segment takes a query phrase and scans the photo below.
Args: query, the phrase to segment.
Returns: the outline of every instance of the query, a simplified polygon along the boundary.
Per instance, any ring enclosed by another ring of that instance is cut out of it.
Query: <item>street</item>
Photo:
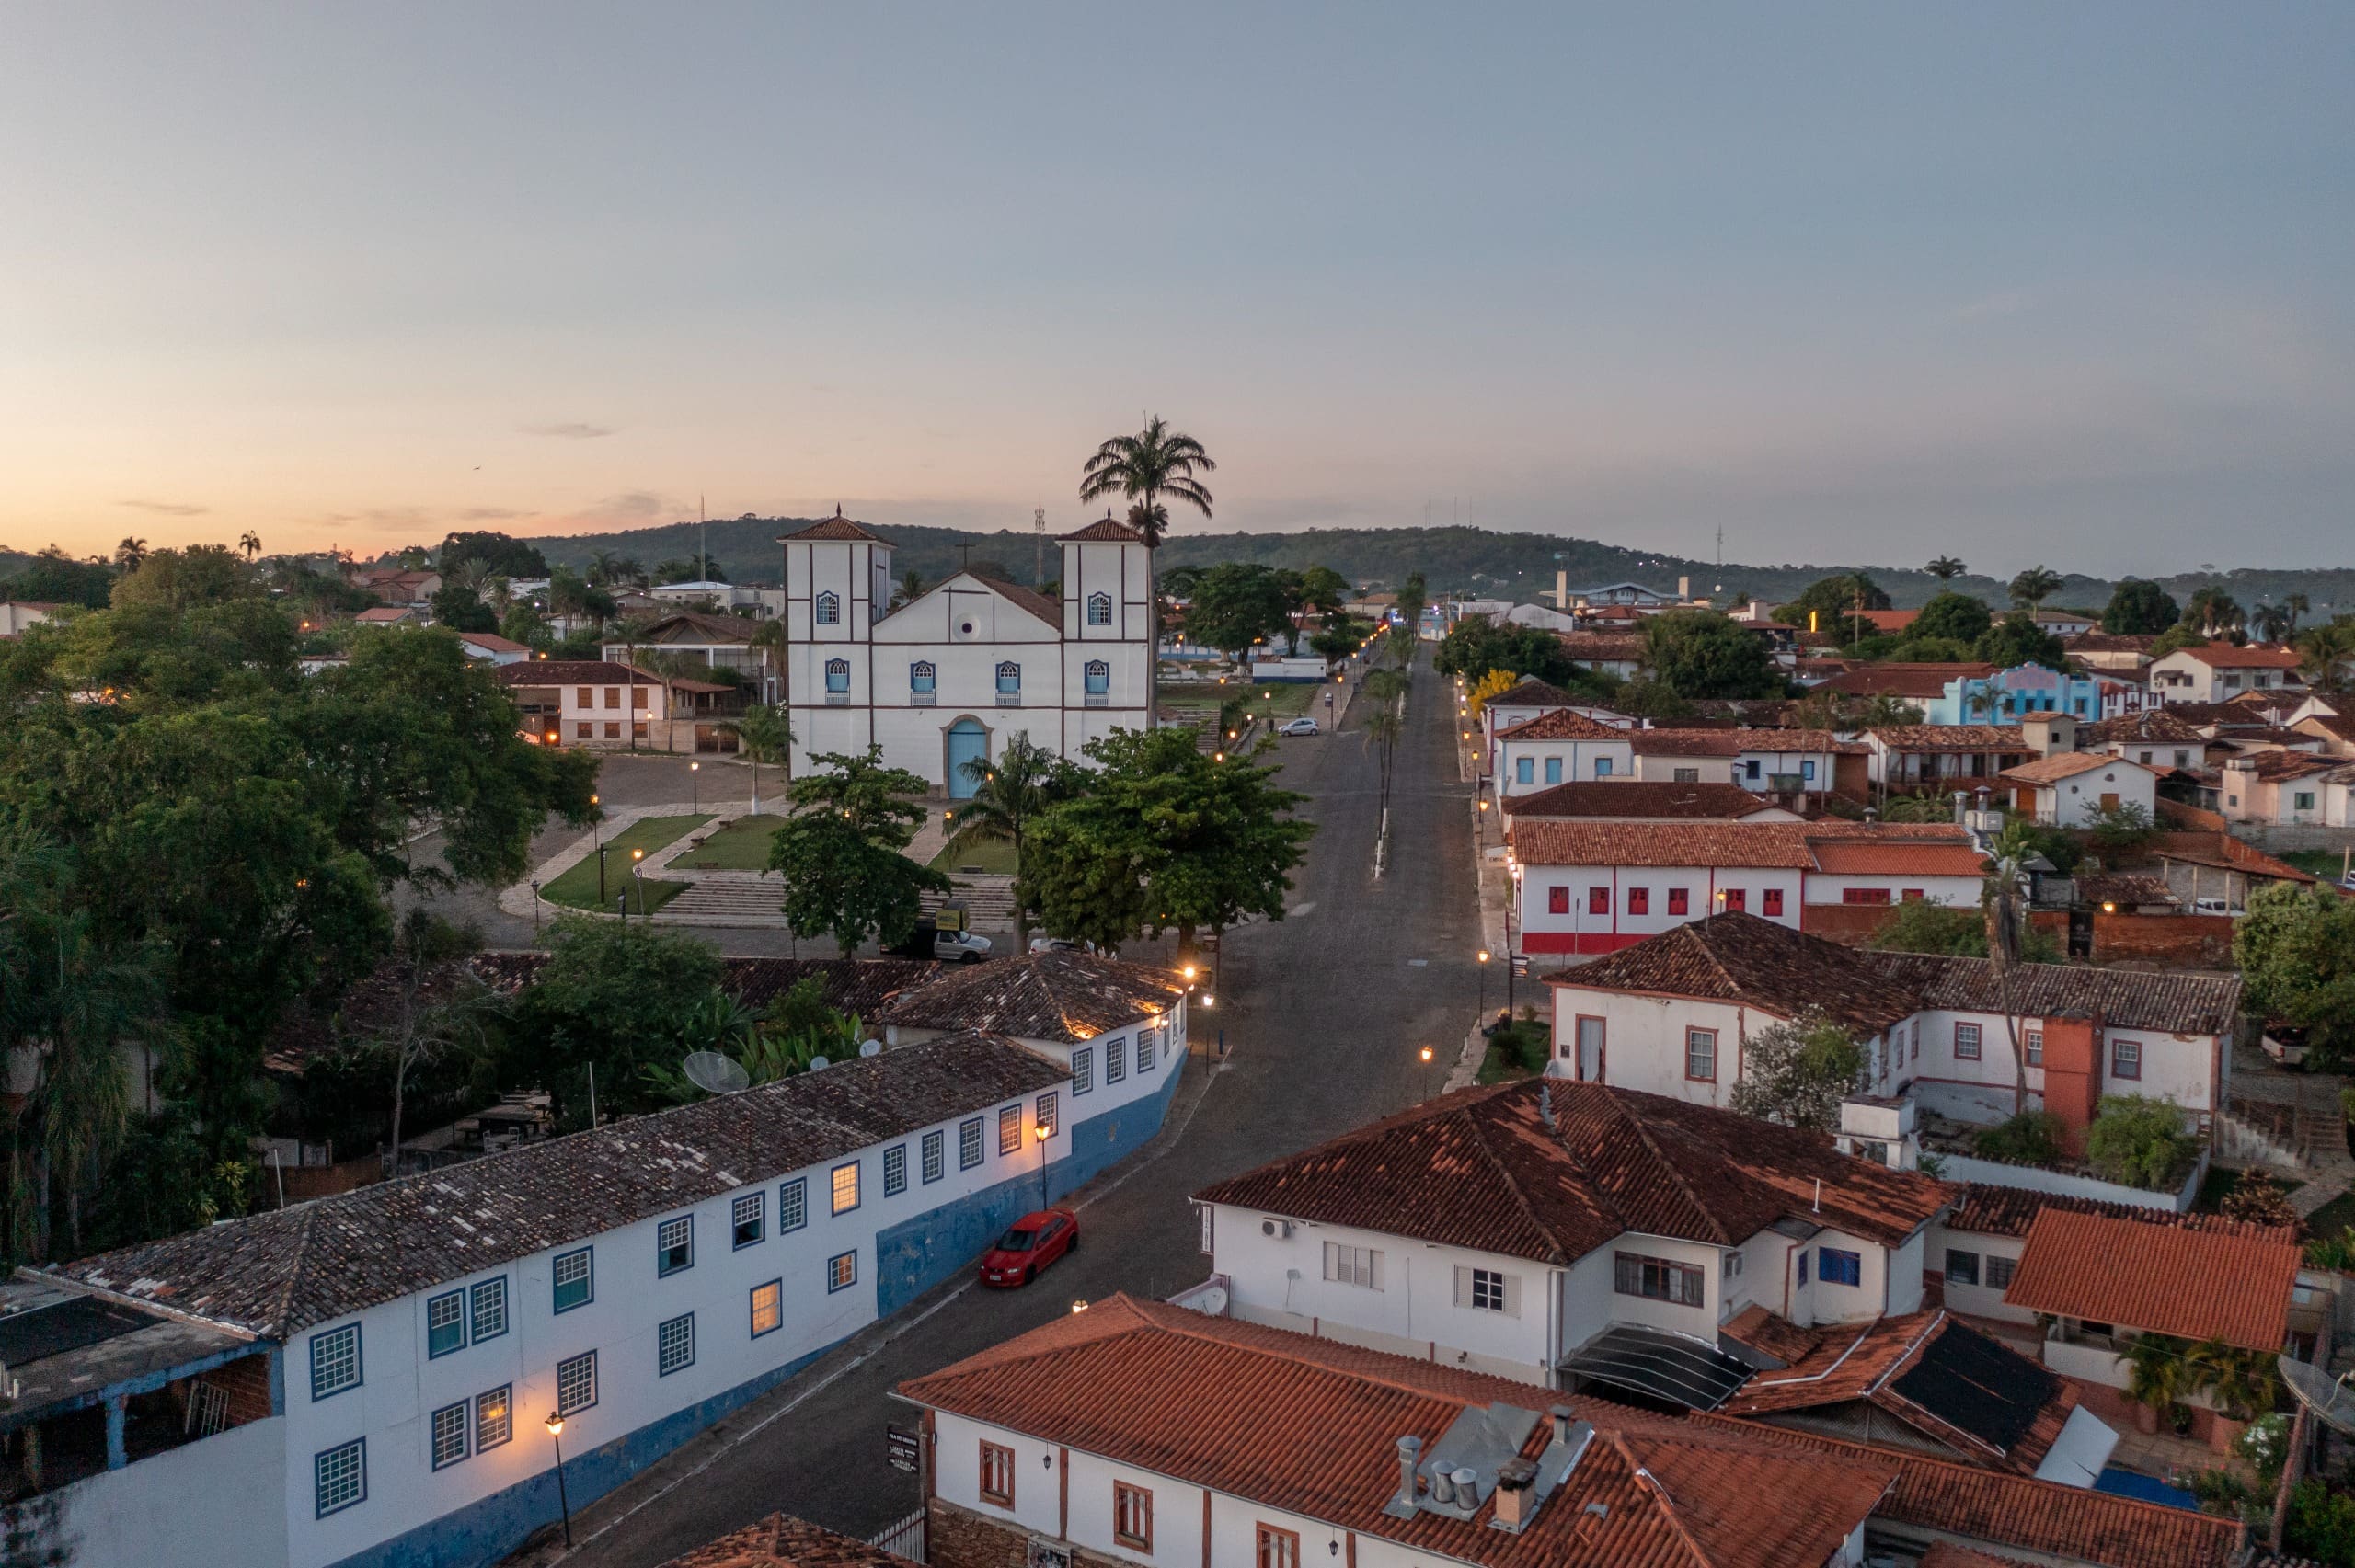
[[[1320,823],[1284,921],[1253,925],[1228,934],[1215,1007],[1192,1016],[1193,1056],[1161,1139],[1081,1195],[1084,1245],[1029,1289],[990,1293],[953,1281],[756,1402],[574,1518],[575,1551],[561,1560],[608,1568],[648,1568],[780,1508],[855,1535],[869,1535],[919,1505],[918,1479],[884,1465],[884,1426],[915,1418],[888,1395],[898,1383],[990,1346],[1088,1300],[1120,1291],[1161,1298],[1199,1281],[1209,1271],[1188,1194],[1204,1184],[1314,1143],[1437,1093],[1475,1016],[1479,939],[1465,784],[1458,783],[1448,687],[1426,667],[1418,674],[1397,756],[1389,868],[1378,882],[1371,876],[1378,812],[1378,757],[1359,732],[1363,704],[1343,733],[1279,741],[1284,784],[1311,796],[1303,813]],[[743,944],[783,933],[712,933],[730,952],[770,950]],[[1222,1031],[1228,1059],[1213,1069]]]

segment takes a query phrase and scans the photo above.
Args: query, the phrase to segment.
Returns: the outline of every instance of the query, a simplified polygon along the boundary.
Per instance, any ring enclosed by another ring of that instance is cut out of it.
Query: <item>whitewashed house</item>
[[[2127,807],[2141,810],[2145,820],[2154,820],[2156,775],[2154,769],[2107,752],[2062,751],[2005,770],[1999,780],[2012,791],[2014,810],[2043,825],[2075,829],[2093,826],[2106,814]]]
[[[1633,731],[1591,718],[1572,709],[1561,707],[1495,732],[1493,739],[1494,787],[1499,801],[1569,782],[1633,777]]]
[[[2293,648],[2252,645],[2239,647],[2225,642],[2181,649],[2153,660],[2144,674],[2154,703],[2222,703],[2247,693],[2303,689],[2302,655]]]
[[[1492,776],[1499,772],[1497,734],[1553,712],[1567,710],[1601,724],[1624,730],[1637,727],[1639,721],[1534,678],[1523,680],[1509,690],[1487,700],[1480,705],[1479,723],[1486,761],[1484,772]]]
[[[804,771],[818,753],[857,754],[879,745],[885,763],[917,773],[948,799],[966,798],[974,787],[963,765],[994,759],[1018,733],[1058,756],[1077,759],[1085,743],[1121,728],[1149,728],[1146,695],[1151,657],[1146,550],[1140,534],[1108,517],[1061,539],[1061,600],[962,570],[912,601],[892,610],[891,543],[840,514],[783,537],[787,635],[783,689],[795,735],[792,766]]]
[[[1646,781],[1732,784],[1752,791],[1782,795],[1827,793],[1843,786],[1863,793],[1867,749],[1862,742],[1843,741],[1824,729],[1743,728],[1646,728],[1632,735],[1637,777]],[[1844,759],[1849,777],[1840,778]]]

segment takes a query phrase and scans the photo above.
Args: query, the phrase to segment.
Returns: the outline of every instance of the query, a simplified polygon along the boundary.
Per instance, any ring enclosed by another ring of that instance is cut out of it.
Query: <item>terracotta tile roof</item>
[[[1509,818],[1617,818],[1736,820],[1758,812],[1776,809],[1772,803],[1730,784],[1691,784],[1614,779],[1567,783],[1530,794],[1508,796],[1503,804]]]
[[[1822,1333],[1816,1329],[1800,1327],[1754,1301],[1719,1327],[1720,1336],[1742,1344],[1787,1367],[1811,1355],[1822,1341]]]
[[[2132,761],[2104,753],[2071,751],[2040,758],[2005,769],[2000,777],[2034,785],[2058,783],[2098,769],[2112,768],[2131,768],[2141,773],[2150,772]]]
[[[1911,610],[1869,610],[1857,612],[1844,612],[1842,619],[1862,619],[1881,633],[1893,633],[1904,630],[1912,624],[1921,612],[1918,609]]]
[[[511,640],[494,634],[479,633],[458,633],[460,641],[465,645],[495,652],[531,653],[528,645]]]
[[[2179,906],[2180,900],[2162,877],[2127,872],[2080,876],[2073,878],[2078,901],[2088,904],[2113,903],[2127,906],[2153,904]]]
[[[2256,876],[2303,883],[2315,883],[2318,878],[2265,853],[2223,830],[2170,830],[2156,834],[2144,844],[2143,853],[2164,864],[2170,861],[2238,871]]]
[[[58,1270],[69,1277],[273,1339],[467,1274],[674,1210],[930,1125],[1064,1082],[1065,1071],[1012,1040],[969,1033],[937,1039],[445,1168],[79,1260]]]
[[[798,541],[833,541],[869,542],[889,544],[889,541],[875,533],[861,523],[845,518],[839,505],[833,518],[822,519],[790,533],[778,537],[777,543]]]
[[[764,623],[746,617],[694,611],[681,611],[663,616],[638,628],[637,642],[640,647],[651,643],[749,643]],[[604,639],[607,646],[626,645],[630,639],[609,635]],[[684,631],[695,635],[674,636],[671,633]]]
[[[640,670],[620,662],[603,660],[556,660],[535,659],[498,667],[491,673],[506,686],[528,686],[602,683],[652,685],[670,685],[671,678]]]
[[[2064,647],[2071,651],[2103,652],[2134,652],[2148,653],[2155,645],[2157,635],[2110,634],[2097,630],[2074,635],[2063,639]]]
[[[2260,669],[2294,670],[2300,667],[2303,657],[2295,649],[2258,645],[2240,647],[2221,643],[2177,650],[2190,658],[2217,669]]]
[[[2252,775],[2267,783],[2285,782],[2345,769],[2349,765],[2347,758],[2321,756],[2307,752],[2274,750],[2257,753],[2246,760],[2253,765],[2246,768],[2226,768],[2224,773]]]
[[[794,1516],[777,1513],[662,1564],[661,1568],[919,1568],[912,1561]]]
[[[1550,711],[1497,731],[1494,738],[1499,740],[1631,740],[1638,732],[1607,725],[1565,707]]]
[[[911,1401],[1442,1558],[1497,1568],[1819,1568],[1885,1496],[1900,1461],[1867,1451],[1817,1454],[1731,1422],[1709,1428],[1580,1396],[1572,1407],[1597,1436],[1520,1535],[1489,1528],[1490,1503],[1468,1521],[1425,1510],[1403,1520],[1384,1511],[1398,1486],[1397,1438],[1414,1435],[1429,1448],[1468,1409],[1501,1404],[1541,1413],[1560,1397],[1539,1388],[1119,1295],[901,1388]],[[1521,1452],[1534,1458],[1551,1436],[1543,1418]]]
[[[2259,1240],[2296,1240],[2295,1227],[2273,1228],[2205,1213],[2177,1214],[2171,1210],[2036,1192],[2029,1189],[1974,1183],[1965,1186],[1962,1199],[1942,1222],[1949,1230],[2017,1237],[2026,1235],[2036,1216],[2047,1209],[2131,1221],[2150,1226],[2177,1228]]]
[[[1916,990],[1878,972],[1851,949],[1746,912],[1734,910],[1685,924],[1548,979],[1554,987],[1629,991],[1743,1002],[1789,1018],[1814,1007],[1853,1027],[1873,1035],[1911,1015],[1920,1005]]]
[[[1957,853],[1970,853],[1970,864],[1953,875],[1978,876],[1978,860],[1964,829],[1942,824],[1871,825],[1847,822],[1680,824],[1515,818],[1511,828],[1514,853],[1529,865],[1717,866],[1832,870],[1818,858],[1856,851],[1851,861],[1862,873],[1867,845],[1878,855],[1900,856],[1895,875],[1916,874],[1923,867],[1906,854],[1927,851],[1940,866],[1963,864]]]
[[[1058,601],[1029,588],[967,570],[960,574],[980,582],[1011,601],[1021,609],[1052,626],[1060,628],[1063,621],[1062,607]]]
[[[2025,757],[2033,756],[2035,749],[2027,742],[2019,726],[1961,725],[1943,726],[1919,725],[1879,727],[1869,732],[1888,750],[1901,752],[1941,753],[1949,752],[2010,752]]]
[[[1895,1246],[1948,1202],[1947,1185],[1914,1173],[1892,1171],[1840,1154],[1827,1136],[1617,1086],[1544,1079],[1457,1091],[1312,1149],[1201,1189],[1195,1199],[1565,1265],[1631,1230],[1726,1246],[1740,1244],[1779,1219],[1795,1216]]]
[[[1877,835],[1868,840],[1819,839],[1811,841],[1815,870],[1827,874],[1980,877],[1985,870],[1985,857],[1968,841],[1917,841],[1900,837]]]
[[[1868,696],[1885,694],[1901,697],[1936,698],[1943,695],[1947,683],[1957,679],[1983,677],[1993,673],[1995,666],[1988,663],[1965,661],[1947,663],[1917,663],[1904,662],[1858,663],[1816,688]]]
[[[1590,699],[1571,693],[1541,680],[1525,677],[1508,691],[1487,699],[1484,706],[1491,708],[1568,706],[1595,706]]]
[[[356,622],[371,624],[382,624],[400,622],[414,618],[414,611],[407,607],[380,606],[363,610],[353,616]]]
[[[2246,1348],[2273,1354],[2286,1343],[2288,1306],[2303,1255],[2296,1242],[2177,1227],[2161,1227],[2048,1207],[2029,1226],[2022,1256],[2005,1297],[2006,1304],[2038,1312],[2103,1322],[2197,1340],[2214,1338]]]
[[[1555,634],[1572,660],[1610,661],[1640,661],[1646,657],[1647,646],[1644,636],[1612,633],[1567,632]]]
[[[1129,525],[1113,518],[1108,509],[1107,515],[1087,524],[1077,531],[1060,536],[1062,541],[1084,543],[1143,543],[1143,536]]]
[[[1755,1306],[1719,1332],[1787,1363],[1780,1369],[1762,1370],[1719,1408],[1724,1414],[1759,1417],[1863,1401],[1973,1460],[2032,1476],[2058,1439],[2079,1399],[2074,1384],[1937,1309],[1859,1324],[1806,1331],[1767,1313],[1763,1324],[1750,1319]],[[1815,1342],[1796,1358],[1770,1350],[1767,1342],[1790,1344],[1802,1334]]]
[[[2298,723],[2297,728],[2303,730],[2305,726],[2311,725],[2341,740],[2355,740],[2355,710],[2346,714],[2311,715]]]
[[[1152,967],[1078,951],[1056,950],[969,966],[902,997],[882,1011],[881,1021],[896,1025],[924,1028],[977,1028],[1009,1036],[1042,1041],[1080,1043],[1147,1016],[1168,1012],[1185,993],[1184,981],[1173,973]]]
[[[723,958],[722,989],[747,1008],[760,1011],[806,979],[817,979],[826,1006],[874,1022],[890,1001],[952,971],[938,961],[888,957],[806,959],[770,957]],[[540,952],[481,953],[468,961],[475,973],[495,990],[512,997],[534,979],[549,956]]]
[[[2140,709],[2078,728],[2078,740],[2103,743],[2143,741],[2189,745],[2205,739],[2201,733],[2167,707]]]
[[[2080,966],[2030,963],[2015,967],[2011,987],[2015,1008],[2021,1015],[2039,1018],[2089,1018],[2098,1014],[2108,1027],[2213,1036],[2229,1031],[2241,1005],[2241,978],[2180,972],[2145,973]],[[2005,1011],[1992,964],[1988,959],[1867,950],[1857,956],[1881,974],[1918,989],[1921,1006],[1929,1009],[1996,1013]]]
[[[1895,1464],[1901,1471],[1897,1485],[1875,1512],[1892,1522],[2042,1555],[2049,1560],[2096,1564],[2102,1568],[2240,1568],[2241,1527],[2237,1522],[1948,1460],[1741,1421],[1719,1414],[1695,1413],[1686,1418],[1696,1426],[1742,1426],[1764,1439],[1829,1454],[1871,1455]]]
[[[1746,752],[1787,754],[1806,752],[1866,755],[1869,749],[1859,742],[1841,741],[1832,732],[1820,729],[1738,727],[1734,728],[1657,728],[1635,731],[1631,737],[1634,750],[1639,754],[1714,756],[1732,756]]]

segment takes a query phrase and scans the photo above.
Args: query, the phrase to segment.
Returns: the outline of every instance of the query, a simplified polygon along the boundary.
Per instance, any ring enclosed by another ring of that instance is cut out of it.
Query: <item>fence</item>
[[[920,1563],[927,1562],[925,1535],[926,1513],[922,1507],[867,1538],[867,1544]]]

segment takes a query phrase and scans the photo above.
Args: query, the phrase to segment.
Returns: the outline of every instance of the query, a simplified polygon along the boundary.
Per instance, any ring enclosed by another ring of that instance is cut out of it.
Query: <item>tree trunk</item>
[[[399,1173],[400,1146],[406,1072],[408,1067],[408,1053],[405,1047],[396,1054],[396,1074],[392,1109],[390,1159],[387,1170],[388,1176],[397,1176]]]
[[[1155,546],[1148,541],[1147,553],[1148,599],[1147,603],[1148,644],[1146,653],[1146,681],[1144,729],[1150,731],[1157,727],[1157,689],[1158,613],[1156,552]],[[1149,493],[1147,498],[1148,513],[1153,501]]]

